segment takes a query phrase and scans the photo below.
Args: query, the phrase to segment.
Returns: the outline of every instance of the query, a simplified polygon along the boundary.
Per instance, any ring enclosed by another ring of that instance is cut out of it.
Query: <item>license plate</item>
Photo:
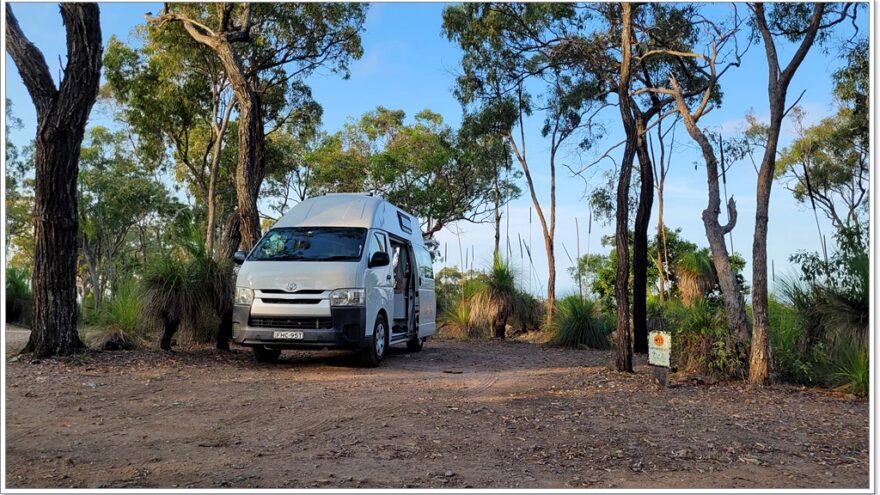
[[[274,339],[303,339],[303,332],[299,331],[276,331],[272,333]]]

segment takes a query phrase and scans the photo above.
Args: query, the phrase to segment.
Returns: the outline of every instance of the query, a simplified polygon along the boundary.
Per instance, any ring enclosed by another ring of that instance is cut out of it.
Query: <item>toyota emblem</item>
[[[288,292],[292,292],[296,291],[297,287],[297,285],[295,282],[291,282],[287,284],[286,288]]]

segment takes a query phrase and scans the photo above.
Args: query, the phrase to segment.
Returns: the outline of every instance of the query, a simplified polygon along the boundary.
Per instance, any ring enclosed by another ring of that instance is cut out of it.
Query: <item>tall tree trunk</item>
[[[666,290],[665,267],[664,257],[666,248],[664,219],[663,216],[664,210],[663,193],[664,181],[662,178],[658,180],[657,187],[658,212],[657,255],[657,264],[660,281],[660,290],[659,295],[661,304],[665,303]]]
[[[769,201],[776,167],[775,163],[781,126],[786,112],[785,105],[788,87],[792,78],[816,39],[827,4],[814,3],[811,23],[804,32],[804,37],[785,69],[780,71],[778,55],[772,33],[766,22],[763,4],[759,3],[751,5],[757,26],[763,40],[768,67],[768,94],[770,110],[770,123],[764,155],[758,173],[756,199],[755,227],[753,245],[752,303],[753,307],[753,321],[749,370],[749,382],[755,384],[765,383],[769,373],[770,362],[768,293],[766,244],[767,240]],[[842,15],[839,20],[826,26],[832,25],[846,18]]]
[[[217,336],[216,347],[222,350],[230,350],[229,341],[232,337],[232,314],[235,276],[232,270],[229,269],[227,283],[223,287],[224,291],[216,295],[215,308],[220,318]],[[241,242],[240,217],[237,212],[233,210],[227,215],[223,229],[224,235],[221,240],[219,249],[215,252],[214,259],[219,262],[221,267],[226,265],[238,249]]]
[[[87,236],[83,234],[82,237],[82,247],[84,258],[86,262],[88,272],[87,277],[93,293],[94,303],[95,309],[101,305],[103,294],[97,271],[97,263],[91,251],[90,245]],[[83,297],[85,297],[85,290],[83,293]]]
[[[249,249],[253,247],[260,237],[261,233],[257,201],[260,187],[265,174],[265,158],[264,153],[265,139],[262,104],[260,90],[256,86],[260,81],[255,77],[247,78],[241,59],[232,47],[228,32],[221,31],[215,34],[192,20],[170,12],[166,9],[157,19],[150,18],[150,22],[162,23],[169,21],[181,22],[184,28],[193,39],[211,49],[218,57],[229,79],[235,98],[238,103],[238,152],[235,178],[238,212],[240,216],[241,241],[244,248]],[[218,9],[228,14],[232,4],[218,4]],[[223,29],[228,27],[225,23],[221,23]]]
[[[784,103],[784,95],[776,106],[771,100],[771,124],[768,135],[766,151],[758,175],[756,199],[756,215],[753,245],[752,305],[753,309],[753,319],[749,365],[749,382],[755,384],[764,384],[768,376],[771,357],[769,341],[769,323],[767,261],[766,248],[769,213],[769,202],[775,167],[776,152],[784,109],[780,108]],[[775,122],[777,114],[779,123]]]
[[[233,210],[227,214],[223,224],[223,235],[221,239],[220,245],[214,255],[215,259],[219,261],[231,259],[240,246],[241,242],[240,221],[240,217],[237,211]]]
[[[494,248],[493,255],[497,258],[500,254],[500,240],[501,216],[501,202],[499,182],[500,180],[500,168],[496,166],[495,175],[493,183],[494,211],[495,232],[494,243]]]
[[[618,86],[619,107],[627,138],[621,164],[616,196],[616,213],[615,244],[617,255],[617,263],[615,283],[615,296],[617,308],[616,317],[616,370],[623,372],[632,372],[632,345],[630,337],[629,267],[628,203],[633,162],[635,157],[635,141],[629,137],[635,135],[635,124],[630,105],[631,101],[629,93],[630,83],[632,8],[630,4],[622,3],[621,59]]]
[[[6,26],[7,50],[16,65],[36,108],[37,118],[37,131],[35,139],[35,182],[34,229],[35,251],[33,281],[33,321],[30,339],[25,349],[37,356],[65,355],[73,353],[82,345],[76,330],[76,270],[78,246],[77,181],[80,149],[88,117],[97,94],[100,77],[102,48],[98,5],[94,4],[62,3],[60,8],[67,35],[67,63],[60,87],[56,89],[43,55],[23,34],[9,4],[6,5],[7,22]]]
[[[555,213],[555,174],[554,157],[555,153],[551,153],[551,191],[550,220],[549,227],[537,196],[524,150],[520,151],[513,138],[512,134],[508,134],[507,138],[523,170],[529,190],[533,205],[538,216],[542,231],[548,263],[547,309],[545,323],[549,324],[552,320],[555,304],[555,279],[556,281],[554,247]],[[519,127],[522,131],[522,120]]]
[[[261,230],[257,203],[259,192],[264,176],[264,148],[265,140],[262,113],[261,98],[254,92],[248,104],[240,103],[238,121],[238,147],[239,151],[235,182],[238,205],[238,211],[241,218],[240,227],[242,248],[248,250],[254,247],[261,236]]]
[[[653,166],[648,153],[645,126],[640,114],[636,120],[636,149],[639,161],[640,183],[639,201],[635,219],[633,241],[633,290],[632,316],[633,324],[633,348],[635,353],[648,354],[647,310],[646,306],[647,292],[648,245],[648,229],[653,202],[654,183]],[[638,112],[633,102],[632,108]]]
[[[672,78],[672,85],[675,92],[676,104],[688,133],[701,149],[706,166],[708,189],[708,207],[701,213],[714,264],[721,288],[728,328],[740,344],[748,342],[749,331],[742,292],[732,267],[724,237],[736,226],[737,214],[734,199],[730,198],[728,205],[728,223],[722,226],[719,222],[721,204],[719,182],[718,163],[710,141],[698,127],[695,119],[691,114],[676,82]],[[709,99],[706,95],[704,102]]]
[[[265,172],[265,159],[264,154],[265,138],[261,96],[254,86],[255,81],[245,77],[240,61],[229,42],[223,37],[216,41],[215,50],[229,77],[238,105],[238,154],[235,178],[238,212],[241,219],[240,226],[242,247],[247,250],[251,249],[260,238],[261,232],[257,202],[259,191]]]
[[[220,97],[219,93],[215,95],[214,103],[215,109],[212,121],[212,131],[214,135],[207,194],[206,193],[207,207],[207,218],[205,248],[208,255],[213,255],[214,242],[217,190],[217,183],[224,138],[235,102],[234,98],[228,103],[223,116],[219,125],[217,124],[216,115],[219,107]]]

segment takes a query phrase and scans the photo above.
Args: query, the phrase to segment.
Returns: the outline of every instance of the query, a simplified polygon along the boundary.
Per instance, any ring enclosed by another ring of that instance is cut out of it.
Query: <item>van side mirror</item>
[[[390,258],[387,252],[380,251],[373,254],[369,261],[368,266],[370,268],[377,267],[386,266],[390,264]]]
[[[235,264],[240,265],[245,261],[247,256],[247,252],[245,251],[236,251],[233,256],[233,260]]]

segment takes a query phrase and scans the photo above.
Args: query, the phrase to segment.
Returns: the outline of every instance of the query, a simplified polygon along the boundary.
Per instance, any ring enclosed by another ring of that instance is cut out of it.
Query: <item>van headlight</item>
[[[365,298],[364,295],[365,294],[364,289],[338,289],[330,292],[330,302],[331,306],[359,306],[364,305]]]
[[[235,304],[244,305],[251,305],[253,301],[254,297],[254,293],[252,289],[244,287],[236,287],[235,294]]]

